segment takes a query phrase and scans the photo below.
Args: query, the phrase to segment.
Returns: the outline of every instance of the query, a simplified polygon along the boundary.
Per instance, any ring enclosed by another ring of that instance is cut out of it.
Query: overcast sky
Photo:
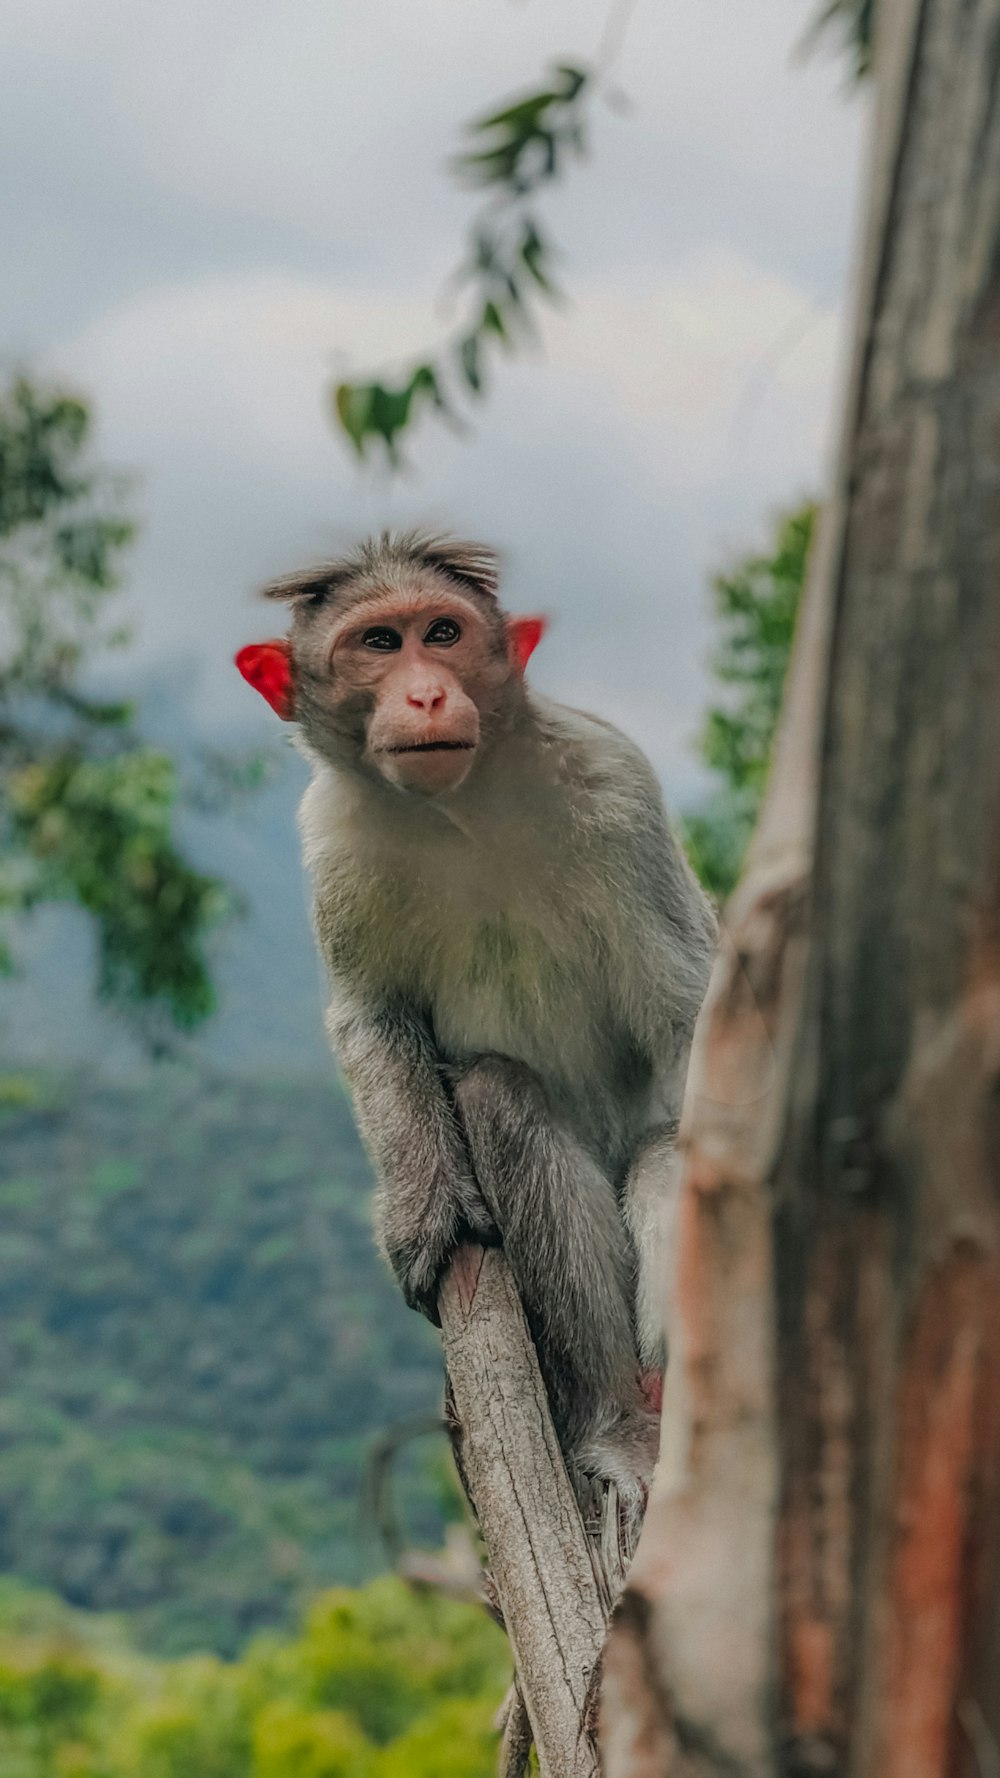
[[[233,647],[274,626],[250,595],[262,578],[349,541],[373,526],[427,518],[491,540],[505,551],[509,604],[547,610],[557,621],[532,667],[538,684],[618,720],[646,745],[675,798],[693,786],[690,744],[705,697],[709,572],[764,538],[770,517],[818,486],[829,430],[863,115],[837,56],[796,57],[811,0],[638,0],[617,69],[629,110],[599,109],[591,154],[547,204],[572,305],[547,321],[543,351],[502,372],[468,439],[428,430],[412,443],[412,471],[394,482],[354,467],[323,413],[332,374],[373,369],[440,334],[435,301],[460,248],[471,204],[444,171],[460,122],[535,80],[552,58],[587,59],[600,40],[609,0],[172,0],[6,0],[0,15],[0,135],[6,175],[0,185],[0,341],[7,359],[70,377],[97,405],[101,454],[141,475],[135,501],[145,523],[131,578],[142,666],[189,666],[192,713],[234,736],[269,733],[269,717],[228,665]]]

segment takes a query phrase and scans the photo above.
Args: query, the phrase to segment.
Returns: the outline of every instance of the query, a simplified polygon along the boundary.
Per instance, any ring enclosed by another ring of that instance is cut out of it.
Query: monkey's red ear
[[[512,661],[519,671],[523,673],[531,656],[547,629],[547,620],[542,617],[512,617],[507,621],[507,631]]]
[[[286,721],[293,721],[295,714],[290,645],[284,639],[273,639],[262,643],[254,643],[242,647],[235,656],[235,665],[245,680],[259,692],[279,717]]]

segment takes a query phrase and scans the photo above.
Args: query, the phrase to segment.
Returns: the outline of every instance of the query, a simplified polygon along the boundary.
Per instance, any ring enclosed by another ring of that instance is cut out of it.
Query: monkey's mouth
[[[442,751],[473,751],[476,743],[470,742],[439,740],[391,747],[385,750],[393,755],[401,755]]]

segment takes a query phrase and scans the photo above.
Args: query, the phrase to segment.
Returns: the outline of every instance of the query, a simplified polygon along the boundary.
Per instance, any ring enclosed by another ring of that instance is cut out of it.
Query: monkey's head
[[[292,604],[291,636],[243,647],[235,658],[239,670],[283,720],[298,722],[313,751],[333,763],[376,775],[401,790],[433,797],[456,789],[466,780],[478,759],[515,720],[523,698],[523,670],[544,629],[543,619],[509,617],[497,602],[497,559],[487,547],[415,533],[369,540],[352,557],[277,581],[265,589],[267,596]]]

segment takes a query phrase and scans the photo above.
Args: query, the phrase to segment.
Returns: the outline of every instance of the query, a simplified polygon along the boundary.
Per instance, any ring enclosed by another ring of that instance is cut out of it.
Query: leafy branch
[[[462,401],[484,393],[491,352],[509,349],[535,336],[534,305],[560,295],[551,270],[553,253],[534,210],[532,201],[586,150],[588,107],[597,85],[594,72],[564,64],[554,69],[549,83],[467,126],[467,144],[452,168],[467,185],[493,194],[472,225],[468,252],[453,280],[467,292],[461,323],[436,352],[396,374],[362,382],[341,382],[332,393],[336,420],[360,458],[374,444],[383,448],[391,464],[399,463],[398,437],[419,414],[431,410],[457,421]]]
[[[85,911],[96,939],[98,994],[124,1012],[153,1050],[165,1047],[169,1028],[192,1029],[214,1008],[214,993],[206,950],[208,933],[239,906],[228,886],[196,869],[178,839],[179,782],[172,759],[145,746],[135,732],[133,703],[94,696],[85,683],[102,649],[123,647],[129,633],[113,620],[123,558],[136,526],[122,504],[124,485],[90,459],[91,414],[78,398],[19,377],[0,391],[0,977],[15,970],[11,940],[24,916],[43,904],[68,903]]]
[[[779,521],[770,554],[749,556],[713,581],[713,601],[721,632],[710,663],[715,677],[727,695],[707,712],[697,745],[702,759],[715,776],[716,786],[702,806],[684,815],[684,832],[690,859],[706,887],[722,900],[733,890],[763,800],[816,514],[811,501]]]
[[[490,191],[491,198],[472,223],[468,251],[451,282],[467,291],[462,321],[436,350],[396,371],[364,381],[342,381],[332,390],[333,417],[359,458],[365,459],[371,446],[383,450],[391,466],[399,465],[399,437],[420,418],[431,412],[460,425],[464,403],[484,395],[491,356],[499,350],[511,350],[536,337],[535,311],[539,303],[555,301],[560,295],[552,270],[554,251],[539,222],[533,201],[586,151],[590,106],[619,50],[634,0],[619,0],[609,19],[603,47],[592,66],[557,65],[547,83],[465,127],[466,146],[453,160],[452,171],[471,188]],[[877,0],[825,0],[806,37],[807,47],[830,28],[839,28],[853,51],[855,76],[860,80],[871,71]]]

